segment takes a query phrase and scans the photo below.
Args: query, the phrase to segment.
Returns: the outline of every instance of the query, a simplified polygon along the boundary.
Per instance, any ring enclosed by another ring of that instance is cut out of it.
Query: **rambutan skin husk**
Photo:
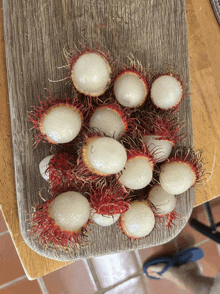
[[[143,136],[151,135],[154,136],[158,136],[159,141],[160,140],[165,140],[171,142],[173,146],[174,147],[184,140],[183,139],[186,137],[186,134],[182,132],[182,130],[184,126],[183,122],[178,118],[178,112],[176,111],[158,112],[154,110],[150,112],[144,111],[141,112],[142,121],[144,129]]]
[[[62,151],[59,151],[53,155],[52,159],[50,159],[48,169],[47,167],[47,172],[49,175],[49,188],[51,192],[55,194],[58,193],[67,192],[65,191],[77,189],[77,185],[74,176],[74,170],[76,166],[76,156],[74,153],[70,153]]]
[[[129,209],[129,205],[130,201],[129,193],[125,192],[117,182],[113,180],[110,185],[106,185],[105,187],[101,188],[101,187],[97,185],[92,187],[91,188],[89,195],[89,202],[92,209],[98,214],[111,216],[115,214],[120,214],[124,213]]]

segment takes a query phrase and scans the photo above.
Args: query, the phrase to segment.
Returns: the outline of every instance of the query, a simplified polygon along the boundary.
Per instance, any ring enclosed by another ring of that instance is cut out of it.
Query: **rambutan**
[[[163,189],[159,184],[155,184],[149,191],[147,199],[152,203],[154,207],[153,211],[155,215],[156,221],[163,224],[168,227],[170,227],[177,221],[181,218],[181,215],[175,211],[176,206],[177,202],[177,198],[175,195],[168,193],[165,191]]]
[[[167,159],[170,155],[173,148],[185,138],[185,133],[180,133],[183,126],[182,122],[180,122],[174,112],[168,112],[159,114],[155,113],[148,113],[144,120],[145,134],[144,139],[146,144],[150,151],[157,150],[155,153],[155,162],[161,162]]]
[[[104,226],[111,225],[117,221],[121,214],[126,212],[129,208],[129,204],[130,200],[127,193],[119,186],[111,183],[112,184],[104,187],[105,188],[98,187],[92,188],[89,196],[89,200],[91,208],[93,209],[91,217],[93,221],[99,225]]]
[[[75,249],[82,245],[85,237],[88,231],[88,225],[90,214],[90,206],[88,200],[81,194],[77,192],[68,191],[57,196],[41,204],[36,207],[30,220],[32,225],[31,229],[30,234],[36,238],[40,244],[47,248],[60,249],[66,251],[70,251]]]
[[[203,166],[202,151],[195,151],[191,148],[183,147],[185,148],[178,148],[175,152],[174,156],[172,156],[164,163],[162,165],[160,169],[160,173],[159,180],[162,188],[168,193],[177,195],[183,193],[195,185],[200,182],[205,172]]]
[[[119,182],[127,188],[134,190],[142,189],[148,185],[151,181],[153,177],[154,161],[154,155],[150,152],[140,136],[132,138],[132,140],[126,140],[126,145],[128,157],[124,168],[121,173],[117,175]]]
[[[147,81],[145,76],[137,70],[133,68],[126,68],[122,71],[121,71],[115,79],[114,84],[114,94],[118,102],[122,105],[126,107],[138,107],[142,105],[146,99],[148,92],[148,86]]]
[[[150,206],[150,205],[147,200],[138,201],[136,200],[131,203],[128,211],[121,215],[119,226],[119,227],[128,237],[132,239],[136,239],[143,238],[150,234],[150,233],[153,229],[155,225],[155,217]]]
[[[119,139],[123,136],[126,136],[127,132],[132,134],[136,132],[140,127],[140,119],[132,109],[128,108],[122,108],[118,103],[112,102],[107,102],[109,103],[104,103],[96,108],[92,114],[89,123],[89,127],[96,129],[106,135],[115,139]]]
[[[39,170],[42,177],[47,181],[49,181],[49,174],[48,170],[49,164],[50,159],[54,156],[52,155],[50,155],[41,160],[41,162],[39,164]]]
[[[86,95],[93,97],[97,97],[101,95],[105,92],[109,85],[111,80],[111,74],[114,69],[114,63],[108,52],[106,53],[102,52],[98,45],[94,50],[93,48],[92,42],[90,47],[86,47],[82,45],[82,52],[70,50],[70,52],[65,51],[64,53],[68,63],[68,67],[70,71],[70,77],[73,83],[73,87],[79,92]]]
[[[123,145],[116,140],[112,138],[106,137],[102,134],[93,130],[89,130],[83,134],[81,144],[78,149],[78,153],[77,164],[74,174],[76,179],[80,185],[85,185],[93,183],[91,182],[97,183],[99,182],[102,186],[106,181],[106,177],[107,177],[115,173],[122,170],[125,164],[127,159],[127,155],[126,150]]]
[[[42,101],[41,101],[39,97],[40,106],[29,112],[29,118],[32,123],[34,128],[40,132],[35,136],[36,146],[42,140],[47,141],[53,144],[67,143],[73,140],[79,133],[81,129],[83,121],[83,116],[81,110],[83,104],[79,103],[77,96],[73,98],[69,97],[58,98],[56,99],[51,96]]]
[[[69,153],[61,151],[57,152],[57,154],[56,152],[50,160],[48,165],[47,172],[49,175],[49,183],[51,192],[55,193],[59,192],[59,193],[75,189],[77,188],[76,183],[76,181],[73,175],[76,163],[76,157],[73,153]]]
[[[152,83],[150,92],[150,96],[152,101],[155,106],[159,108],[164,110],[173,109],[177,107],[183,97],[183,87],[182,83],[176,74],[168,73],[163,75],[161,74],[155,77],[153,82]]]

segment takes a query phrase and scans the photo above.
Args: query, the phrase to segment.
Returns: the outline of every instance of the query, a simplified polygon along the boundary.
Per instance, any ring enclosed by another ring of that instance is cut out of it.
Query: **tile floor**
[[[83,261],[78,261],[59,270],[45,276],[37,280],[29,281],[26,277],[5,224],[2,214],[0,213],[0,294],[24,294],[28,293],[35,294],[44,294],[48,293],[55,294],[135,294],[159,294],[163,292],[165,294],[191,294],[191,292],[179,288],[171,282],[165,280],[161,281],[156,281],[148,279],[143,272],[142,268],[144,261],[150,257],[160,255],[165,255],[180,250],[189,246],[197,246],[203,249],[205,254],[204,258],[199,261],[203,268],[204,275],[211,276],[215,276],[220,268],[220,251],[215,242],[207,238],[193,229],[187,224],[180,234],[169,243],[151,248],[131,252],[127,252],[99,257]],[[220,196],[210,202],[215,221],[220,222]],[[203,205],[201,205],[193,210],[192,216],[205,223],[207,223]]]

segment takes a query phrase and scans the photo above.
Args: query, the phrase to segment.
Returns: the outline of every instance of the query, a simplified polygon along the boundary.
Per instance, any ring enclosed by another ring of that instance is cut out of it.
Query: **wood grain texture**
[[[195,193],[196,194],[194,206],[196,206],[216,197],[220,195],[220,183],[219,179],[220,165],[220,130],[219,126],[220,122],[219,116],[220,110],[220,53],[220,28],[215,18],[210,2],[205,0],[198,1],[194,0],[186,0],[189,57],[191,86],[191,98],[193,125],[193,142],[195,149],[203,149],[203,153],[208,183],[197,189]]]
[[[92,231],[89,235],[90,245],[73,255],[70,256],[62,252],[55,253],[42,247],[30,237],[28,232],[30,228],[27,219],[27,213],[32,212],[33,204],[41,202],[38,195],[40,187],[46,191],[47,187],[44,181],[38,174],[38,165],[41,159],[49,154],[49,147],[45,144],[39,144],[38,148],[33,150],[33,134],[30,130],[31,126],[28,121],[27,116],[30,106],[38,104],[37,96],[45,96],[45,87],[56,94],[70,90],[69,86],[64,83],[50,83],[48,79],[57,80],[66,77],[69,73],[64,69],[56,68],[64,64],[61,53],[64,46],[68,44],[73,48],[81,42],[86,45],[92,40],[99,44],[103,48],[108,48],[113,58],[120,57],[121,62],[128,63],[127,56],[131,53],[145,66],[153,72],[163,71],[169,67],[174,68],[178,73],[183,74],[184,82],[189,86],[188,51],[184,1],[129,1],[50,1],[46,0],[33,3],[29,3],[17,1],[3,1],[4,7],[5,37],[11,119],[14,156],[16,189],[21,233],[26,243],[35,251],[44,256],[59,260],[71,260],[118,252],[125,250],[150,247],[167,242],[176,236],[186,223],[191,213],[194,200],[194,194],[193,189],[179,197],[177,211],[184,216],[172,230],[157,228],[146,238],[135,242],[129,242],[121,233],[115,225],[108,228],[100,228],[92,225]],[[188,123],[184,131],[189,135],[183,145],[192,146],[192,134],[190,96],[186,96],[180,106],[180,117]]]
[[[193,130],[194,144],[196,148],[202,148],[205,150],[204,155],[208,166],[206,170],[211,171],[212,167],[212,162],[208,159],[214,157],[214,153],[213,146],[220,146],[220,141],[218,136],[215,140],[215,134],[210,134],[213,125],[219,126],[219,120],[216,116],[212,119],[208,120],[213,112],[212,106],[209,103],[207,109],[205,103],[197,105],[196,101],[201,98],[206,99],[211,99],[215,105],[220,106],[220,57],[219,53],[220,39],[220,30],[214,15],[209,1],[203,0],[199,1],[195,0],[186,0],[188,39],[190,63],[191,89],[192,94],[191,99],[193,115]],[[0,140],[0,170],[2,176],[0,182],[0,205],[12,238],[26,273],[29,279],[35,279],[54,271],[68,264],[67,262],[56,261],[39,255],[28,247],[21,236],[18,217],[18,210],[15,191],[12,149],[8,93],[3,32],[3,11],[1,8],[0,13],[0,102],[1,106],[0,111],[0,128],[1,133]],[[220,184],[218,176],[220,172],[219,157],[219,149],[218,147],[216,156],[217,160],[213,175],[207,185],[203,188],[196,191],[195,206],[212,199],[220,194]],[[204,117],[209,121],[208,125],[197,121],[196,117],[202,112]],[[206,74],[211,77],[212,83],[207,83],[204,89],[202,80],[206,79]],[[193,74],[197,75],[202,69],[204,74],[203,79],[198,78],[195,80]],[[2,9],[2,1],[0,0],[0,6]],[[204,140],[208,135],[208,140]]]

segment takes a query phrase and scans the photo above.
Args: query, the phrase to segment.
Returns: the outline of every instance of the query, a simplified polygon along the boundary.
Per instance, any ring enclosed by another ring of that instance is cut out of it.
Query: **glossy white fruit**
[[[170,155],[172,150],[173,145],[172,142],[171,142],[167,140],[158,140],[159,136],[152,135],[148,135],[143,137],[147,146],[150,152],[154,152],[154,158],[156,162],[162,162],[167,159]]]
[[[90,127],[95,128],[102,132],[107,136],[117,139],[123,134],[125,130],[122,119],[119,114],[115,111],[111,109],[106,107],[96,109],[91,117],[89,125]]]
[[[153,174],[152,166],[148,159],[144,157],[140,157],[138,156],[133,158],[132,158],[127,161],[120,177],[119,180],[124,186],[130,189],[135,189],[133,190],[141,189],[145,187],[151,182]]]
[[[91,218],[95,223],[101,226],[109,226],[113,224],[119,219],[120,215],[121,214],[115,214],[111,216],[107,215],[103,215],[95,213],[92,213]]]
[[[160,215],[164,215],[168,214],[174,210],[176,206],[177,199],[175,196],[175,195],[168,193],[159,185],[155,185],[150,191],[149,193],[148,200],[152,202],[156,209],[157,214]]]
[[[162,164],[160,175],[160,183],[162,188],[167,192],[175,195],[180,194],[188,190],[194,183],[196,178],[194,173],[192,169],[189,164],[182,162],[172,162],[170,163],[168,162],[163,165]]]
[[[73,66],[71,73],[71,77],[74,85],[79,92],[86,95],[97,96],[103,94],[110,80],[111,69],[107,61],[100,54],[93,52],[95,53],[86,53],[81,55],[78,59]]]
[[[52,159],[53,155],[50,155],[46,157],[40,162],[39,167],[40,173],[43,178],[47,181],[49,181],[49,173],[47,169],[48,169],[49,165],[49,161]]]
[[[100,137],[102,138],[97,138],[88,143],[84,157],[91,167],[91,168],[100,173],[105,174],[114,174],[120,172],[124,168],[127,158],[127,154],[125,149],[123,145],[114,139],[106,137]]]
[[[52,107],[50,111],[46,113],[43,119],[41,130],[49,139],[51,142],[56,143],[67,143],[71,141],[79,134],[82,124],[82,120],[80,114],[72,108],[68,106],[59,105],[55,107]]]
[[[134,201],[131,205],[128,211],[122,215],[122,226],[127,235],[131,237],[138,238],[144,237],[148,235],[153,229],[155,224],[155,218],[153,213],[151,209],[146,202],[142,201],[143,202]]]
[[[71,192],[67,192],[63,193],[56,197],[54,201],[52,201],[49,207],[49,212],[51,216],[54,220],[57,225],[62,229],[68,231],[76,231],[81,229],[87,222],[90,216],[90,206],[88,200],[81,194],[77,192]]]
[[[128,107],[136,107],[142,104],[142,103],[145,99],[147,94],[146,86],[144,83],[137,74],[133,73],[125,73],[118,78],[114,86],[114,93],[117,100],[121,105]]]
[[[182,87],[180,83],[177,79],[172,76],[167,75],[163,75],[158,78],[152,83],[151,92],[151,98],[154,104],[158,107],[162,109],[171,109],[171,108],[176,106],[180,102],[182,95]]]

